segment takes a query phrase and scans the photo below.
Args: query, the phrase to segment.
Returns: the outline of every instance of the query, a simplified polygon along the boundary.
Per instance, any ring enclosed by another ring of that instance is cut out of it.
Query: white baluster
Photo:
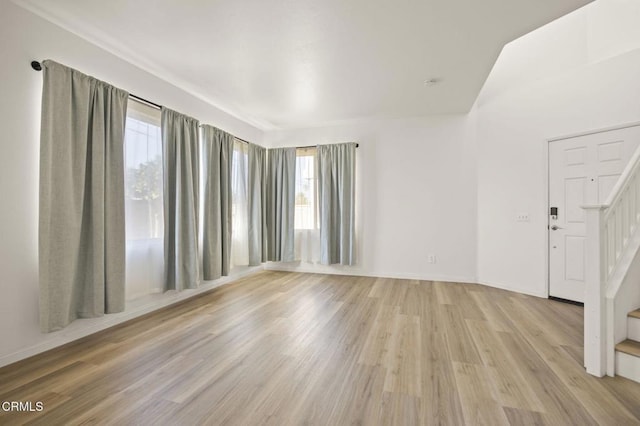
[[[609,217],[607,220],[607,227],[606,242],[607,256],[606,254],[607,263],[605,264],[607,267],[606,271],[608,277],[612,270],[615,262],[615,236],[616,232],[615,221],[615,215],[611,211]]]
[[[621,241],[621,255],[626,245],[628,237],[629,230],[628,207],[628,187],[626,187],[623,193],[621,200],[621,206],[620,204],[622,226]]]
[[[635,205],[634,214],[636,224],[640,223],[640,202],[637,201],[640,200],[640,173],[635,172],[633,179],[634,185],[634,196],[636,201]]]
[[[634,174],[634,176],[630,182],[628,193],[629,198],[628,209],[628,215],[630,224],[629,235],[632,235],[636,228],[637,218],[635,213],[636,209],[636,189],[637,181]]]

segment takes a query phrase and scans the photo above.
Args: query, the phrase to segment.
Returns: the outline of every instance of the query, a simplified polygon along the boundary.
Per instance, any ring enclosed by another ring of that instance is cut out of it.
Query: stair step
[[[626,338],[633,340],[640,341],[640,309],[638,309],[628,313],[627,322],[627,333]]]
[[[616,351],[623,352],[640,358],[640,342],[631,339],[627,339],[622,342],[617,344],[615,347]]]

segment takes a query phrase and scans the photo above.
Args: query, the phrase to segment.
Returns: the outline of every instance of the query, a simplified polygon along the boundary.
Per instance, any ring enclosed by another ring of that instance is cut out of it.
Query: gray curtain
[[[128,93],[52,61],[43,61],[44,79],[42,106],[40,167],[39,224],[40,323],[43,333],[61,329],[77,318],[93,317],[124,310],[125,254],[123,146]]]
[[[198,134],[199,124],[197,120],[162,107],[162,128],[164,183],[164,202],[165,290],[179,290],[197,287],[199,282],[198,234],[198,215],[199,167]]]
[[[267,207],[266,198],[266,149],[260,146],[253,144],[249,144],[248,155],[248,197],[249,259],[249,266],[255,266],[267,261],[266,216]]]
[[[295,199],[295,172],[296,148],[280,148],[268,150],[268,177],[267,196],[268,200],[267,219],[268,243],[268,261],[276,261],[289,262],[294,261],[294,221]]]
[[[204,211],[203,258],[204,280],[213,280],[229,273],[230,263],[232,228],[232,218],[231,181],[233,150],[233,136],[212,126],[204,125],[202,129],[204,160],[203,158],[204,176]]]
[[[355,263],[355,157],[356,143],[347,143],[345,144],[321,145],[317,146],[317,168],[321,253],[320,258],[321,264],[336,264],[351,265]]]

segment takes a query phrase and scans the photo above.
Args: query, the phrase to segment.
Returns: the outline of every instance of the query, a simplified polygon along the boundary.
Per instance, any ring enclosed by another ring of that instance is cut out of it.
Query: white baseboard
[[[525,290],[508,285],[503,283],[499,283],[492,281],[479,280],[478,284],[500,289],[514,292],[533,296],[543,298],[548,298],[548,293],[544,292]]]
[[[627,338],[637,341],[640,341],[640,319],[632,317],[627,317]]]
[[[617,351],[616,352],[616,375],[624,377],[637,382],[640,382],[640,358],[632,355]]]
[[[273,262],[265,263],[265,270],[292,272],[360,276],[397,279],[405,279],[427,281],[452,282],[478,284],[500,289],[547,299],[549,295],[545,292],[527,291],[505,284],[487,281],[481,281],[473,276],[464,276],[444,275],[436,274],[432,275],[426,274],[411,274],[395,272],[364,271],[355,267],[317,265],[291,264]]]
[[[175,304],[237,280],[241,278],[264,270],[263,266],[249,267],[225,277],[212,281],[207,282],[196,289],[185,290],[179,293],[171,292],[160,294],[153,294],[142,299],[130,302],[127,310],[121,313],[111,314],[96,318],[86,319],[78,319],[62,330],[47,334],[43,341],[9,354],[0,357],[0,367],[2,367],[74,341],[165,307]]]
[[[264,265],[265,270],[306,273],[337,275],[357,276],[381,278],[400,279],[449,282],[477,284],[476,277],[464,276],[456,276],[433,274],[435,275],[391,272],[368,271],[364,271],[355,267],[316,265],[312,265],[288,266],[290,265],[274,262],[270,262]]]

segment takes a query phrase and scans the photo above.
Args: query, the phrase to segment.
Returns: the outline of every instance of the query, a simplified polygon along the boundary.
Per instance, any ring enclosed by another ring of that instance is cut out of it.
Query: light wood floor
[[[0,401],[43,401],[45,411],[25,414],[0,413],[0,424],[132,424],[327,425],[536,424],[617,425],[640,424],[640,385],[622,378],[597,379],[586,374],[582,366],[582,308],[477,285],[274,272],[262,272],[192,300],[0,370]]]

